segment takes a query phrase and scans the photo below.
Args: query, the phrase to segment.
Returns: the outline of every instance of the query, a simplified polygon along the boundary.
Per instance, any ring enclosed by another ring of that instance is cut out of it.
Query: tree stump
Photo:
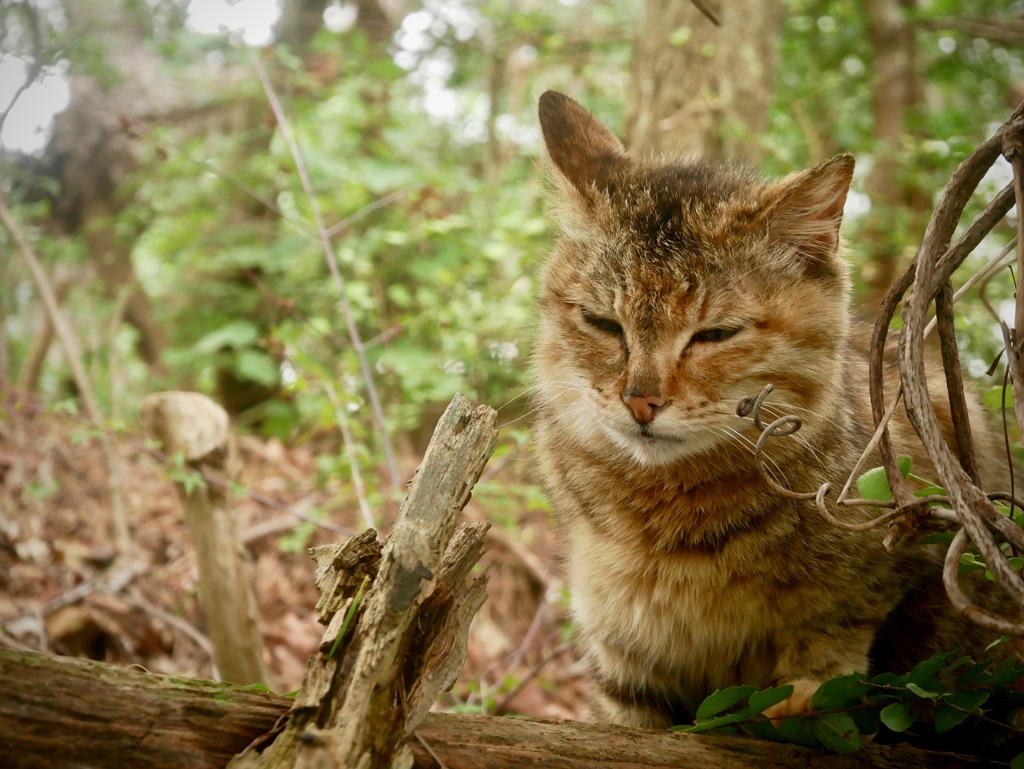
[[[309,659],[305,680],[282,730],[269,746],[255,745],[230,763],[231,769],[282,767],[332,767],[409,769],[415,760],[408,741],[440,693],[452,686],[464,662],[469,624],[486,596],[486,574],[468,578],[478,559],[489,523],[464,524],[456,528],[456,520],[491,453],[496,433],[496,413],[488,407],[472,408],[466,398],[457,394],[440,420],[400,512],[383,546],[371,529],[345,543],[316,549],[320,620],[327,626],[319,651]]]
[[[239,684],[270,683],[263,660],[263,641],[259,626],[258,608],[251,582],[249,566],[228,501],[228,491],[224,486],[207,483],[195,474],[175,481],[184,506],[185,519],[191,533],[199,572],[199,595],[213,649],[214,662],[221,678]],[[165,454],[183,456],[186,471],[210,473],[229,479],[235,473],[232,438],[227,413],[203,394],[188,392],[162,392],[146,396],[140,403],[140,415],[147,432],[159,441]]]

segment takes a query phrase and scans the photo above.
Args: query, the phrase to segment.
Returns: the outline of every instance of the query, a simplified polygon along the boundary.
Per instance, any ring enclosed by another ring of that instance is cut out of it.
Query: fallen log
[[[137,668],[121,668],[91,661],[0,649],[0,765],[6,769],[121,768],[176,769],[222,769],[236,754],[268,732],[291,709],[293,699],[243,686],[149,674]],[[932,767],[936,769],[993,766],[979,759],[918,750],[904,745],[868,745],[856,754],[839,756],[802,747],[741,738],[678,734],[569,722],[551,722],[461,714],[429,713],[409,740],[417,769],[536,769],[619,769],[702,767],[780,769],[796,766],[829,769]]]

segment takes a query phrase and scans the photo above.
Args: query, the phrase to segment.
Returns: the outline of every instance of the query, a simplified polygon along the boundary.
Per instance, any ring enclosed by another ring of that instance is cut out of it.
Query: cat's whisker
[[[522,390],[507,401],[496,408],[496,411],[500,411],[519,399],[530,396],[546,387],[553,385],[562,385],[567,389],[580,389],[578,390],[597,389],[592,385],[580,382],[573,382],[561,380],[552,380],[544,383],[530,386]]]
[[[827,465],[821,453],[797,432],[788,435],[806,449],[807,453],[818,463],[822,470],[827,471]],[[780,411],[769,406],[766,408],[766,404],[762,404],[762,410],[777,419],[787,415]]]
[[[498,429],[506,427],[519,421],[527,418],[539,412],[559,398],[573,391],[574,388],[567,387],[544,401],[538,404],[523,414],[498,425]],[[575,404],[584,408],[587,404]]]
[[[781,408],[783,416],[790,412],[800,412],[812,416],[817,420],[824,422],[842,430],[846,430],[846,427],[833,419],[824,416],[814,410],[777,400],[771,400],[762,404],[762,408],[766,406]]]
[[[786,487],[792,488],[781,467],[776,460],[769,455],[766,450],[763,450],[761,455],[766,462],[766,467],[774,479],[782,485],[780,481],[780,476]],[[722,426],[723,429],[734,435],[745,445],[749,448],[752,454],[756,454],[756,443],[752,441],[741,433],[733,428],[728,426]],[[778,475],[772,471],[772,466],[778,473]],[[767,467],[769,462],[771,467]]]
[[[757,452],[749,445],[750,442],[745,440],[744,436],[733,430],[724,426],[713,427],[708,425],[705,429],[724,439],[727,444],[733,444],[742,450],[748,451],[753,455]],[[782,471],[773,460],[763,454],[764,458],[773,464],[774,468],[766,464],[766,470],[772,477],[775,481],[781,485],[779,475]],[[786,480],[783,475],[782,480]],[[788,487],[788,480],[786,484]]]

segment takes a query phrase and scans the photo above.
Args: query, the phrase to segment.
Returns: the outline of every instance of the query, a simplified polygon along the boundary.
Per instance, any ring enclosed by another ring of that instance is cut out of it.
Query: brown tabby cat
[[[811,502],[796,502],[774,493],[754,468],[753,445],[761,431],[735,413],[738,401],[773,383],[766,414],[796,414],[804,420],[800,433],[768,443],[770,473],[796,491],[842,487],[868,437],[867,356],[850,321],[847,267],[840,255],[839,226],[855,163],[844,154],[779,181],[766,181],[741,168],[662,158],[647,160],[630,157],[613,134],[576,102],[549,91],[540,98],[539,115],[548,154],[561,193],[557,213],[562,235],[543,268],[536,367],[540,466],[564,535],[573,610],[596,688],[595,718],[655,729],[689,721],[700,700],[720,687],[794,684],[794,695],[771,711],[773,717],[806,711],[819,682],[847,672],[904,669],[938,651],[960,647],[980,658],[989,637],[949,610],[940,577],[941,552],[907,545],[890,554],[882,546],[883,529],[849,533],[827,524]],[[983,473],[997,488],[1008,487],[997,438],[980,428],[975,437]],[[932,468],[905,420],[891,427],[898,450],[913,455],[915,472],[927,478]],[[875,515],[869,507],[832,511],[842,517]],[[937,380],[931,390],[942,404],[945,387]]]

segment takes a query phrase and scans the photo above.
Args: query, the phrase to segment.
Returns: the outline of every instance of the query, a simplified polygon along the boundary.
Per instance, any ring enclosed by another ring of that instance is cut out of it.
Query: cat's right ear
[[[618,138],[588,111],[569,97],[554,91],[547,91],[539,98],[538,111],[543,137],[549,158],[561,176],[580,192],[585,192],[593,186],[606,187],[609,178],[625,159],[625,150]]]

